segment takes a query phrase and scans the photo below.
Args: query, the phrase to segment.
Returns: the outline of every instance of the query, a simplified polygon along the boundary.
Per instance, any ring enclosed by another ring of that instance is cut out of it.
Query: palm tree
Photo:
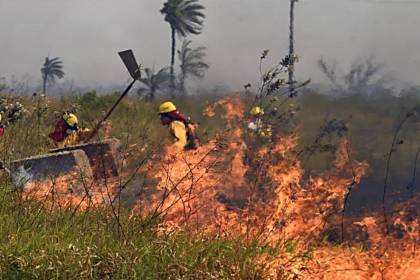
[[[210,67],[207,63],[202,60],[206,57],[205,51],[207,49],[203,46],[200,46],[194,49],[190,46],[191,44],[191,40],[184,40],[181,48],[178,52],[178,57],[180,61],[181,74],[180,75],[180,88],[182,93],[186,95],[185,81],[188,76],[191,76],[196,78],[200,78],[204,77],[205,71]]]
[[[176,41],[175,35],[177,34],[180,36],[185,37],[190,34],[197,35],[201,33],[203,24],[203,20],[205,16],[202,11],[205,7],[199,3],[199,0],[168,0],[164,4],[163,8],[159,11],[165,16],[165,21],[168,22],[171,28],[171,40],[172,38],[171,52],[170,84],[171,95],[174,96],[175,83],[174,68],[175,59]]]
[[[147,101],[154,100],[158,91],[162,91],[167,85],[170,78],[169,69],[170,68],[166,67],[161,69],[156,73],[155,73],[154,69],[148,68],[145,69],[145,77],[141,78],[140,81],[143,85],[143,86],[139,88],[137,92],[140,96],[144,96]]]
[[[51,85],[55,83],[56,78],[60,79],[64,77],[65,73],[63,71],[63,63],[60,59],[59,57],[52,58],[46,57],[42,68],[41,69],[42,76],[43,82],[43,93],[46,94],[47,87],[47,83]]]

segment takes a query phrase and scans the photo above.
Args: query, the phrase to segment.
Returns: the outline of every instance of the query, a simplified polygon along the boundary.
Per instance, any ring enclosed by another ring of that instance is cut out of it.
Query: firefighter
[[[272,135],[271,125],[267,124],[264,123],[262,117],[263,119],[264,113],[264,109],[258,106],[256,106],[251,109],[250,113],[253,119],[248,125],[248,129],[265,138],[270,138]]]
[[[65,147],[70,145],[74,145],[81,141],[81,134],[85,133],[91,130],[80,128],[77,116],[74,114],[67,111],[56,121],[55,128],[53,132],[49,134],[49,138],[53,140],[55,145],[59,147]]]
[[[195,132],[195,124],[188,118],[184,115],[179,112],[176,107],[172,102],[165,102],[160,105],[159,110],[160,119],[162,124],[168,126],[170,130],[171,134],[174,138],[175,145],[186,150],[196,149],[198,144],[197,143],[197,138]]]
[[[257,132],[261,130],[262,128],[262,116],[264,115],[264,111],[261,107],[257,106],[256,106],[251,109],[250,113],[253,118],[253,119],[248,125],[248,129],[253,130],[251,131]]]

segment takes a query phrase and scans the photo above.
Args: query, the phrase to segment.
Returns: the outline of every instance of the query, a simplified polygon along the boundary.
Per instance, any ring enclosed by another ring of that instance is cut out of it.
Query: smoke
[[[159,68],[169,64],[170,46],[169,28],[159,11],[164,1],[147,1],[129,0],[118,2],[110,0],[71,1],[57,0],[32,1],[28,0],[0,0],[0,76],[30,75],[32,84],[40,83],[40,67],[45,56],[60,56],[64,62],[67,77],[82,86],[104,86],[124,83],[128,76],[117,55],[120,50],[132,48],[145,66]],[[378,61],[396,72],[399,80],[416,82],[416,67],[420,62],[420,55],[417,51],[419,40],[415,33],[419,22],[420,1],[320,0],[300,0],[296,6],[296,49],[302,60],[297,66],[297,77],[303,79],[312,77],[315,82],[326,81],[315,64],[320,57],[335,59],[342,65],[350,65],[353,60],[373,56]],[[255,84],[258,74],[258,60],[260,52],[267,48],[271,50],[271,62],[275,63],[286,54],[288,45],[288,15],[289,1],[271,0],[258,1],[252,0],[201,0],[207,8],[205,27],[202,35],[191,38],[196,46],[203,44],[208,47],[208,61],[211,67],[205,80],[201,82],[203,86],[226,85],[233,89],[239,89],[247,82]]]

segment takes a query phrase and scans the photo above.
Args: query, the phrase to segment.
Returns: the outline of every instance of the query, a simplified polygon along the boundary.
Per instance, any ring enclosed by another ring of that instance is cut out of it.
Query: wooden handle
[[[90,136],[87,140],[88,143],[92,138],[96,136],[100,128],[105,121],[109,118],[112,113],[122,100],[128,93],[131,89],[136,81],[136,79],[133,79],[133,80],[128,86],[118,99],[113,105],[110,109],[105,115],[99,123],[98,121],[98,123],[93,130],[91,135]]]

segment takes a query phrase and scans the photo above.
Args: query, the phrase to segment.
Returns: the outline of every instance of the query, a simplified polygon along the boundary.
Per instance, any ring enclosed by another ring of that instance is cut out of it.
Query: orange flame
[[[244,106],[239,98],[228,97],[207,108],[204,113],[209,116],[214,116],[217,107],[221,107],[225,110],[226,130],[214,140],[193,152],[177,152],[169,148],[162,161],[151,167],[158,182],[158,192],[142,207],[144,200],[138,203],[137,211],[158,210],[164,218],[163,230],[185,229],[201,233],[212,233],[230,235],[245,234],[248,238],[256,237],[274,242],[290,239],[306,237],[311,240],[320,239],[327,228],[335,229],[340,224],[345,198],[349,191],[357,186],[368,169],[367,163],[352,160],[350,146],[348,139],[342,139],[336,153],[336,159],[331,169],[318,176],[312,176],[308,180],[304,180],[304,171],[296,157],[297,133],[285,136],[255,148],[252,141],[247,141],[243,130]],[[298,262],[288,267],[291,272],[289,279],[342,279],[381,279],[384,274],[391,279],[400,279],[396,275],[400,275],[404,279],[419,279],[418,261],[409,253],[403,254],[391,249],[399,247],[391,245],[388,255],[381,261],[375,254],[381,250],[375,249],[368,253],[356,252],[354,248],[344,248],[334,251],[328,246],[317,250],[316,257],[317,262],[306,263]],[[378,218],[368,218],[352,224],[361,227],[375,243],[386,244],[380,241],[385,236],[378,228]],[[407,223],[407,218],[394,218],[394,225],[399,227],[418,243],[418,223]],[[277,260],[270,264],[272,275],[267,279],[277,279],[278,273],[276,269],[284,260],[284,256],[280,256]],[[396,244],[393,240],[387,239],[388,244]],[[402,209],[400,217],[404,217]]]
[[[147,167],[148,175],[155,180],[154,190],[140,199],[132,213],[145,215],[158,212],[163,218],[161,231],[181,229],[193,232],[229,235],[244,235],[251,239],[257,237],[262,241],[283,242],[289,239],[321,240],[327,229],[337,229],[340,225],[346,195],[360,183],[368,168],[367,162],[353,161],[348,139],[341,139],[333,166],[322,174],[307,178],[296,153],[298,137],[296,132],[258,145],[255,139],[244,130],[245,105],[239,97],[227,97],[206,108],[203,113],[212,118],[219,106],[225,111],[223,118],[226,122],[226,128],[214,139],[194,151],[181,151],[173,146],[169,146],[162,157],[149,163]],[[270,270],[267,279],[277,279],[280,267],[287,267],[290,272],[284,279],[420,279],[420,259],[416,250],[419,240],[420,225],[417,207],[420,200],[418,196],[396,208],[396,212],[390,218],[392,225],[403,237],[404,243],[392,236],[385,236],[381,228],[381,219],[379,214],[348,222],[345,231],[346,235],[350,230],[357,229],[373,245],[367,253],[353,246],[332,249],[330,245],[319,248],[314,252],[313,261],[298,261],[291,263],[288,253],[269,263]],[[96,186],[89,199],[85,201],[83,193],[61,196],[59,205],[81,205],[81,209],[104,203],[108,194],[103,186]],[[33,194],[39,197],[51,194],[51,185],[28,187],[27,197]],[[64,194],[70,179],[66,177],[56,183]]]

